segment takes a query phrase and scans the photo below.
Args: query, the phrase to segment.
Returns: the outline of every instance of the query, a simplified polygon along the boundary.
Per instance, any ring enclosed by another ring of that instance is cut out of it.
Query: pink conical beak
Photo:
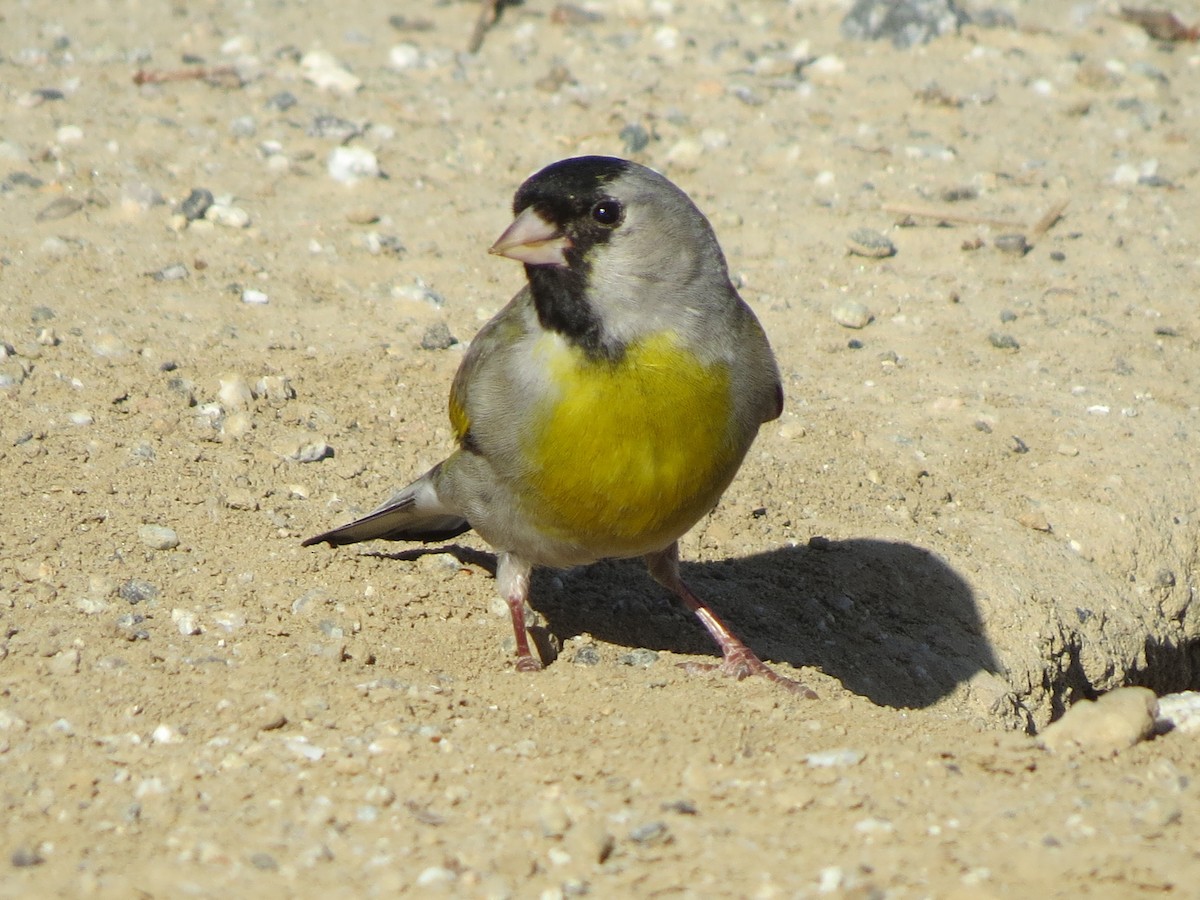
[[[534,266],[551,265],[566,266],[565,250],[572,246],[570,240],[555,226],[547,221],[534,211],[533,207],[527,207],[516,218],[489,249],[489,253],[502,256]]]

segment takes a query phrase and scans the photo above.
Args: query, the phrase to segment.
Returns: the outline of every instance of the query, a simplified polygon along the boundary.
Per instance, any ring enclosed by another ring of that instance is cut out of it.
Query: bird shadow
[[[697,594],[763,659],[814,667],[837,679],[850,691],[894,709],[931,706],[979,671],[999,672],[1001,667],[983,628],[973,591],[961,575],[931,552],[911,544],[871,539],[828,540],[814,537],[807,545],[784,547],[742,558],[682,564],[683,577]],[[715,645],[697,619],[672,601],[667,592],[651,580],[639,560],[616,560],[567,571],[536,570],[530,604],[547,619],[550,629],[564,640],[583,634],[614,644],[690,654],[716,654]],[[431,552],[451,552],[463,562],[494,570],[493,555],[453,544]],[[410,560],[431,550],[412,550],[390,556]]]

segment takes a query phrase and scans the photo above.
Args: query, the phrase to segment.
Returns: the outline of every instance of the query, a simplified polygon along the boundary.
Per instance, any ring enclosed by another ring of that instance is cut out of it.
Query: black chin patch
[[[539,322],[543,328],[559,333],[581,348],[592,358],[619,359],[623,352],[623,346],[605,339],[602,323],[595,309],[587,300],[586,285],[590,266],[573,264],[569,267],[549,266],[525,266]]]

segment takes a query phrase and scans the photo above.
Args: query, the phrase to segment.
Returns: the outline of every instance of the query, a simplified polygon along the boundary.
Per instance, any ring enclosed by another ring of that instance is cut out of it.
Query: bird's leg
[[[524,672],[540,671],[544,666],[531,652],[526,628],[524,611],[530,588],[531,565],[508,553],[499,553],[496,578],[501,593],[508,605],[515,634],[517,655],[516,670]]]
[[[691,663],[684,666],[690,670],[714,669],[739,680],[752,675],[762,676],[788,690],[807,698],[816,699],[818,694],[801,682],[781,676],[760,660],[754,652],[732,633],[710,608],[705,605],[684,583],[679,572],[678,543],[664,550],[645,557],[651,576],[669,590],[691,611],[697,616],[721,649],[723,661],[716,665]]]

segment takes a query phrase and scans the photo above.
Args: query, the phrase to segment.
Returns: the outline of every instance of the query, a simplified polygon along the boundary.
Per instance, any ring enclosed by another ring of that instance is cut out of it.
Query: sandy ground
[[[1097,4],[1014,5],[1015,28],[974,27],[914,50],[844,40],[838,3],[628,1],[595,6],[596,18],[536,0],[506,10],[476,56],[465,55],[474,4],[10,3],[0,15],[0,479],[6,527],[0,535],[0,896],[516,896],[1195,897],[1200,883],[1200,765],[1195,736],[1174,730],[1115,754],[1048,753],[1031,737],[1075,701],[1127,683],[1173,692],[1200,686],[1197,322],[1198,55],[1195,44],[1162,45]],[[536,676],[512,672],[509,624],[495,600],[488,549],[468,535],[450,547],[305,548],[299,540],[368,509],[450,449],[444,399],[464,345],[522,283],[519,266],[486,256],[521,179],[555,158],[591,152],[627,155],[670,174],[710,216],[745,295],[771,336],[785,374],[787,413],[764,430],[724,502],[683,541],[687,577],[761,654],[817,689],[819,701],[681,670],[675,663],[712,657],[707,636],[630,561],[535,577],[534,602],[558,659]],[[856,228],[880,232],[898,252],[882,259],[847,252]],[[188,221],[197,187],[217,196],[212,218]],[[366,168],[353,185],[331,175],[333,165]]]

